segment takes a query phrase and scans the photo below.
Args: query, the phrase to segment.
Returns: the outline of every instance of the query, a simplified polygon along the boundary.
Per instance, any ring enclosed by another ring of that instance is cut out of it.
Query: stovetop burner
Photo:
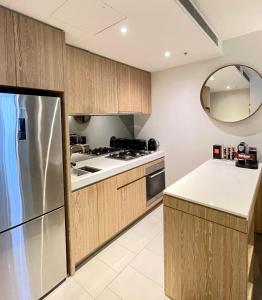
[[[98,147],[100,148],[95,148],[91,150],[90,150],[88,154],[89,154],[93,155],[98,156],[114,152],[119,150],[119,149],[112,147]]]
[[[108,158],[121,160],[125,160],[126,161],[141,157],[152,153],[152,152],[144,150],[120,150],[122,151],[115,152],[105,157]]]

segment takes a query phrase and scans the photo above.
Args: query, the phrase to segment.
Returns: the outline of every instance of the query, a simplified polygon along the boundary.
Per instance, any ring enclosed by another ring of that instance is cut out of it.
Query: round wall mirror
[[[206,113],[215,120],[226,122],[236,122],[247,118],[255,113],[260,107],[262,103],[262,78],[260,74],[252,68],[242,65],[230,65],[221,68],[211,74],[204,83],[201,90],[201,104]]]

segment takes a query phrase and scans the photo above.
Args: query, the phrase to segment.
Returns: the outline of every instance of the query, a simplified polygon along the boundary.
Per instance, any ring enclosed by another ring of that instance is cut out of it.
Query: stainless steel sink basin
[[[94,173],[100,171],[100,169],[95,168],[87,166],[84,166],[78,169],[89,173]]]
[[[90,167],[86,166],[82,166],[84,167],[78,168],[75,167],[71,168],[71,172],[72,174],[77,176],[81,176],[85,175],[89,173],[94,173],[100,171],[100,169]]]

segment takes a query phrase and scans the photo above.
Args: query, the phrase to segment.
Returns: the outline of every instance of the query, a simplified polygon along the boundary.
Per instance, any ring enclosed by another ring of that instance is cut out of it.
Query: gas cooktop
[[[141,157],[147,155],[151,154],[152,153],[151,151],[141,150],[120,150],[122,151],[117,151],[112,153],[107,156],[106,157],[106,158],[115,159],[126,161]]]

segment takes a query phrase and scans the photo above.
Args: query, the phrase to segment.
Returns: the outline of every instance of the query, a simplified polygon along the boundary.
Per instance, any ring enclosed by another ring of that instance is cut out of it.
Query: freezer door
[[[66,276],[66,256],[64,208],[60,208],[39,218],[0,234],[0,298],[7,300],[36,300],[44,295],[63,280]]]
[[[1,139],[0,148],[0,232],[23,223],[64,205],[63,170],[60,99],[52,97],[4,94],[0,94],[0,135]]]

